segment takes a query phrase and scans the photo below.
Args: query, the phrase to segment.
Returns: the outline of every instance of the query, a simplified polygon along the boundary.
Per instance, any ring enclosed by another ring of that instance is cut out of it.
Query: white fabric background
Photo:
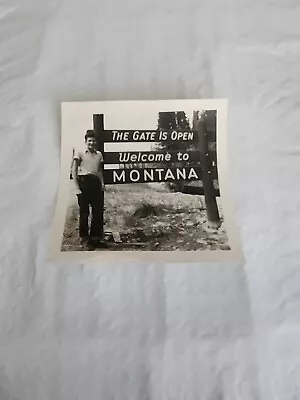
[[[294,400],[300,398],[300,312],[299,180],[300,30],[300,4],[295,0],[205,0],[151,0],[51,0],[1,0],[0,5],[0,128],[1,132],[0,167],[1,180],[0,359],[0,400],[125,400],[257,400]],[[229,98],[229,133],[232,189],[247,262],[245,266],[221,265],[115,265],[111,266],[46,264],[44,260],[50,225],[54,209],[59,170],[60,100],[88,100],[198,98]]]

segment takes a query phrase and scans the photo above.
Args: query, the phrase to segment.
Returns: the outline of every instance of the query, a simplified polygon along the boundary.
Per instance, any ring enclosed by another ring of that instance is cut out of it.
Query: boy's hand
[[[104,182],[103,184],[102,182],[101,187],[102,191],[104,192],[106,189]]]

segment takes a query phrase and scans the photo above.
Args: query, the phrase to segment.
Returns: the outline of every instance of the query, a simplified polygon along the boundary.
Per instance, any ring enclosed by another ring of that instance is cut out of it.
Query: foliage
[[[190,124],[188,120],[184,111],[180,111],[176,112],[160,112],[158,116],[158,130],[181,130],[186,131],[191,129]],[[186,150],[190,149],[190,143],[188,142],[172,141],[170,137],[168,140],[159,143],[159,149],[168,150],[166,151]]]
[[[191,129],[189,121],[184,111],[179,111],[175,112],[160,112],[158,116],[158,130],[178,130],[187,131]],[[188,141],[184,142],[180,141],[174,141],[170,138],[167,140],[159,143],[159,149],[163,150],[172,151],[185,151],[193,149],[193,145]],[[175,182],[167,184],[172,191],[183,191],[184,182]],[[180,167],[182,163],[172,165]],[[189,165],[186,162],[185,165]]]

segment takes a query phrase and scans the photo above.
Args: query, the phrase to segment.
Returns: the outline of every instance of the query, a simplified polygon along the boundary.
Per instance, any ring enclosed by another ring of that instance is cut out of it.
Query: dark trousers
[[[79,186],[82,193],[78,197],[78,202],[80,210],[79,223],[79,236],[82,238],[100,239],[101,241],[103,238],[103,212],[104,194],[101,187],[101,183],[98,177],[94,175],[85,175],[78,177],[79,182]],[[91,221],[90,232],[88,227],[89,214],[90,206],[91,208]]]

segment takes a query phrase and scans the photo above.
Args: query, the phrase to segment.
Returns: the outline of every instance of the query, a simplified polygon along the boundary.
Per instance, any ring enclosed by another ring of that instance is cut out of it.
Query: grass
[[[214,231],[206,229],[206,211],[203,206],[204,202],[202,196],[191,195],[170,192],[166,186],[161,184],[136,184],[132,185],[116,185],[108,186],[105,196],[105,231],[119,231],[123,244],[115,245],[111,242],[110,250],[131,250],[135,249],[146,250],[177,250],[194,251],[204,249],[228,249],[227,236],[224,228]],[[70,194],[70,202],[67,215],[62,250],[80,250],[77,227],[78,223],[78,208],[73,190]],[[222,216],[222,210],[220,205],[220,213]]]
[[[139,205],[137,206],[133,216],[137,218],[145,218],[151,216],[157,216],[164,213],[165,211],[164,207],[161,205],[153,205],[147,202],[146,202]]]

